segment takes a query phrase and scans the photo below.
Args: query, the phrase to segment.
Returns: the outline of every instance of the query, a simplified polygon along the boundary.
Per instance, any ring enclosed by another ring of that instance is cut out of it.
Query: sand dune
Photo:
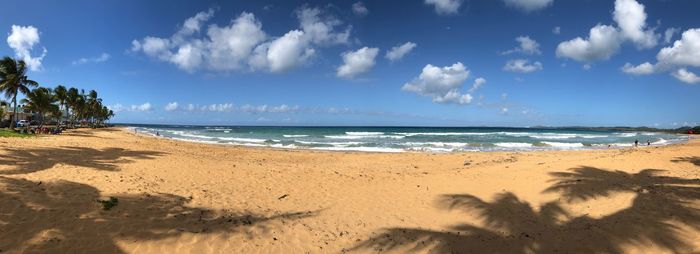
[[[334,253],[342,252],[527,253],[691,253],[700,251],[700,142],[693,140],[686,144],[649,148],[618,150],[436,154],[422,153],[389,154],[262,149],[198,144],[141,136],[116,129],[78,130],[61,135],[26,139],[0,138],[0,250],[4,253]],[[97,200],[104,200],[116,197],[119,205],[105,211]]]

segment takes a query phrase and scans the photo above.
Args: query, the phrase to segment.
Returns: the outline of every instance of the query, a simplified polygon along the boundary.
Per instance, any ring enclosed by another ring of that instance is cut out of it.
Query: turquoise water
[[[542,129],[535,128],[451,127],[260,127],[226,126],[187,126],[165,125],[139,125],[130,127],[142,133],[180,140],[209,143],[247,146],[300,149],[348,151],[397,152],[416,151],[437,152],[482,151],[564,150],[605,148],[610,147],[632,147],[635,140],[639,140],[641,145],[646,146],[648,141],[653,147],[687,141],[685,136],[666,133],[642,132],[618,132],[588,131],[550,128]]]

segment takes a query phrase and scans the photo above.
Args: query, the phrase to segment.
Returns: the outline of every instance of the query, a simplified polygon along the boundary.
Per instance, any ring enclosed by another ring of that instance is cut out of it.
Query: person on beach
[[[639,142],[640,141],[636,139],[634,142],[634,146],[637,147],[638,147]]]
[[[647,146],[650,146],[651,145],[650,140],[647,140]]]

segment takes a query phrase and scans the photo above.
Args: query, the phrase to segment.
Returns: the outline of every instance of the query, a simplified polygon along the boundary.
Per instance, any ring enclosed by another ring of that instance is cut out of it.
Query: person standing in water
[[[634,142],[634,146],[637,147],[638,147],[639,141],[637,138]]]
[[[650,140],[647,140],[647,146],[650,146],[651,145]]]

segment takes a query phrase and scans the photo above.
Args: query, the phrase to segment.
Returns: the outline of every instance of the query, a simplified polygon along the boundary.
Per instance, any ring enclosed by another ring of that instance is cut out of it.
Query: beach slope
[[[700,251],[700,143],[695,138],[687,143],[662,147],[581,151],[481,152],[448,154],[408,153],[395,154],[285,150],[209,145],[135,135],[122,128],[92,130],[73,130],[62,135],[31,138],[0,138],[0,253],[285,253],[392,252],[447,253],[688,253]]]

